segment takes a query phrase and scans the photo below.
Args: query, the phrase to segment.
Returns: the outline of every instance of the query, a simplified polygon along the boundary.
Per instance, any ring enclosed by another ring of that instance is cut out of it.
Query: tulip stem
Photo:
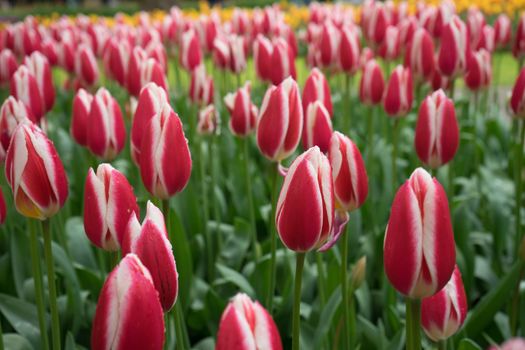
[[[210,162],[211,170],[211,195],[213,199],[213,211],[215,223],[216,247],[216,252],[221,252],[222,242],[220,231],[221,216],[221,212],[218,199],[216,194],[215,189],[217,185],[218,172],[217,168],[221,165],[220,156],[220,151],[217,147],[217,140],[219,136],[218,134],[213,134],[212,139],[210,152],[211,156]]]
[[[305,253],[297,253],[296,256],[295,284],[294,291],[293,321],[292,349],[293,350],[298,350],[300,347],[300,311],[301,293],[302,275],[304,264],[305,257]]]
[[[53,253],[52,252],[52,239],[50,229],[50,223],[48,219],[41,222],[41,226],[44,240],[44,250],[47,269],[48,285],[49,291],[50,307],[52,322],[52,338],[53,350],[60,350],[61,346],[60,329],[59,316],[58,312],[55,277]]]
[[[515,207],[516,227],[515,229],[516,233],[515,238],[516,258],[518,257],[521,241],[521,214],[522,192],[522,174],[523,152],[525,137],[525,122],[522,122],[520,134],[520,138],[518,144],[516,157],[517,161],[516,172],[515,170],[516,178],[516,200]]]
[[[393,183],[392,191],[395,193],[397,186],[397,163],[398,143],[398,139],[399,129],[400,119],[395,117],[394,122],[393,129],[392,142],[393,146],[392,159],[392,185]]]
[[[348,135],[350,134],[350,130],[352,126],[352,114],[350,110],[351,108],[350,100],[351,98],[350,92],[351,82],[351,77],[349,74],[345,74],[345,95],[344,99],[345,101],[344,105],[347,112],[346,123],[345,121],[344,126],[343,133]]]
[[[373,155],[373,144],[374,132],[373,127],[374,129],[374,123],[375,113],[376,109],[372,106],[368,106],[368,123],[367,127],[368,131],[367,142],[368,142],[367,153],[368,166],[370,167],[373,163],[369,161]]]
[[[447,349],[447,345],[446,340],[439,340],[437,344],[438,350],[445,350]]]
[[[318,287],[319,291],[320,303],[322,309],[326,303],[326,296],[324,288],[325,286],[324,265],[321,253],[317,253],[319,254],[316,254],[316,260],[318,275],[318,280],[319,285]]]
[[[273,312],[273,299],[275,286],[276,264],[276,236],[275,217],[277,196],[278,170],[278,164],[273,162],[271,166],[272,170],[272,177],[271,208],[271,212],[268,223],[270,227],[270,242],[271,248],[270,271],[268,287],[269,289],[267,295],[266,306],[267,304],[267,310],[271,315]]]
[[[35,294],[40,332],[41,342],[44,350],[49,350],[47,329],[46,328],[45,309],[41,268],[38,250],[38,241],[36,229],[36,222],[28,218],[27,222],[30,233],[30,252],[31,256],[34,281]]]
[[[179,349],[184,349],[184,350],[189,348],[186,343],[186,340],[183,329],[183,317],[180,306],[180,302],[176,303],[175,307],[174,318],[175,323],[176,339],[176,348]]]
[[[252,240],[253,257],[256,262],[259,258],[256,225],[255,218],[254,203],[252,189],[252,185],[251,178],[249,170],[249,138],[248,136],[241,139],[243,146],[243,162],[246,181],[246,186],[248,205],[250,228]]]
[[[421,350],[421,335],[420,331],[421,315],[421,302],[419,299],[415,299],[407,298],[406,301],[406,350]]]
[[[207,258],[207,275],[210,281],[213,281],[214,277],[214,270],[213,251],[212,240],[208,229],[209,215],[208,192],[207,187],[205,165],[205,156],[203,148],[204,144],[205,143],[200,142],[196,143],[197,148],[198,146],[199,156],[198,163],[200,175],[201,188],[201,192],[203,212],[203,233],[205,241]],[[195,138],[199,138],[200,140],[200,135]]]
[[[347,269],[348,261],[348,240],[350,233],[350,225],[347,225],[346,230],[343,234],[342,240],[341,263],[341,288],[343,304],[344,328],[343,334],[344,333],[346,348],[347,350],[353,349],[351,342],[355,332],[355,329],[351,329],[350,324],[349,304],[348,285],[348,267]]]

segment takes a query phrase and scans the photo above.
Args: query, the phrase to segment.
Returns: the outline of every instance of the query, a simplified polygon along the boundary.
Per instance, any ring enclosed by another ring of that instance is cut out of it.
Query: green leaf
[[[319,349],[323,341],[326,337],[331,327],[333,318],[342,302],[341,288],[339,286],[332,294],[323,309],[321,313],[318,325],[315,331],[315,340],[314,349]]]
[[[33,348],[31,344],[27,339],[23,337],[18,334],[13,333],[9,333],[3,335],[4,348],[10,350],[33,350]]]
[[[14,283],[17,294],[20,298],[24,299],[24,282],[28,275],[26,272],[26,264],[30,264],[31,260],[28,257],[29,242],[26,232],[18,232],[20,230],[15,230],[17,232],[13,232],[10,237],[10,253],[12,270]]]
[[[193,347],[191,348],[194,350],[214,350],[215,346],[215,340],[211,337],[209,337],[202,340]]]
[[[65,230],[67,237],[68,248],[72,259],[79,264],[88,268],[96,270],[97,266],[96,260],[94,256],[91,243],[85,233],[83,223],[83,218],[79,216],[71,217],[66,221]]]
[[[472,340],[470,339],[464,339],[460,341],[458,346],[458,350],[480,350],[483,349]]]
[[[21,335],[30,341],[35,349],[40,349],[40,333],[38,323],[38,319],[37,310],[35,305],[5,294],[0,294],[0,310],[4,316],[15,330]],[[46,313],[46,320],[49,324],[49,318]]]
[[[253,288],[248,281],[243,275],[232,269],[224,265],[217,263],[216,265],[217,269],[222,276],[229,282],[237,286],[244,292],[253,298],[255,296],[255,292]]]

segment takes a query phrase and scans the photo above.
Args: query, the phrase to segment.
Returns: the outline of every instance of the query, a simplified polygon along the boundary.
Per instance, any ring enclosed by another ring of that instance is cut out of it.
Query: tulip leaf
[[[38,322],[37,310],[35,305],[14,297],[0,293],[0,310],[4,316],[15,330],[21,335],[30,341],[33,346],[37,349],[40,349],[40,334]],[[46,319],[49,323],[49,317],[46,313]]]
[[[67,235],[68,247],[71,258],[81,265],[93,270],[97,269],[97,264],[93,253],[92,246],[93,246],[89,240],[84,230],[83,218],[79,216],[71,217],[66,221],[65,227],[65,231]]]
[[[34,349],[30,342],[25,338],[18,334],[13,333],[3,334],[4,349],[15,350],[32,350]]]
[[[340,307],[342,301],[341,288],[339,287],[334,290],[334,291],[328,300],[321,313],[319,320],[318,325],[315,331],[315,338],[314,349],[318,349],[321,348],[321,345],[331,328],[334,316]]]
[[[31,263],[30,259],[27,258],[27,252],[29,245],[29,243],[26,232],[14,232],[10,236],[10,252],[11,262],[14,284],[17,294],[20,298],[24,299],[24,282],[27,276],[26,268],[27,264]]]
[[[222,276],[229,282],[235,285],[240,288],[240,290],[252,297],[256,296],[253,288],[248,281],[243,275],[236,271],[222,264],[218,263],[216,265],[217,269]]]
[[[482,348],[473,341],[474,340],[468,339],[463,339],[459,342],[458,349],[459,350],[481,350]]]

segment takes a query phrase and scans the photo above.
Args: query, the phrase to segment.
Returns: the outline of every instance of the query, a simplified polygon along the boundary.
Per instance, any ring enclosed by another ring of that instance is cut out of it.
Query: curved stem
[[[38,241],[36,229],[36,222],[31,219],[27,219],[27,223],[30,233],[30,250],[32,265],[32,271],[34,280],[35,296],[37,308],[39,326],[40,330],[41,344],[43,344],[43,350],[49,350],[47,328],[46,330],[45,309],[43,289],[42,274],[38,249]]]
[[[295,282],[294,293],[293,316],[293,321],[292,346],[292,350],[298,350],[300,346],[300,307],[301,295],[302,273],[304,265],[305,253],[296,253],[296,261]]]
[[[275,216],[278,185],[277,187],[278,179],[278,164],[274,163],[272,165],[272,178],[273,176],[272,182],[271,205],[272,203],[271,214],[269,219],[270,231],[271,252],[270,267],[269,266],[270,272],[268,287],[269,286],[266,303],[268,312],[271,314],[273,313],[273,300],[275,285],[276,265],[276,237]]]
[[[256,227],[254,205],[252,189],[252,185],[251,178],[249,170],[249,138],[247,137],[242,138],[243,148],[243,162],[246,182],[246,186],[248,205],[250,227],[252,240],[253,258],[257,261],[259,257],[258,250],[257,232]]]
[[[348,288],[348,277],[347,273],[348,259],[348,240],[350,232],[350,225],[347,225],[346,230],[343,234],[342,240],[341,263],[341,282],[342,280],[341,288],[343,304],[344,329],[345,345],[348,350],[352,349],[351,340],[354,334],[353,334],[355,330],[350,327],[349,301]]]
[[[406,350],[421,350],[421,334],[420,330],[421,316],[421,303],[419,299],[406,298],[406,318],[407,316],[406,325]]]
[[[50,307],[52,322],[52,338],[53,350],[60,350],[61,346],[60,329],[59,316],[58,311],[55,278],[54,263],[52,251],[52,239],[50,229],[50,223],[48,219],[41,222],[44,244],[44,250],[47,269],[48,285],[49,291]]]

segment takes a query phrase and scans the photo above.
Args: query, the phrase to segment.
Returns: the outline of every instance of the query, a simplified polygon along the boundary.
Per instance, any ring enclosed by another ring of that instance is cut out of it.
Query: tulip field
[[[100,16],[90,14],[27,16],[0,25],[0,350],[110,350],[213,349],[219,350],[446,349],[525,349],[525,162],[525,1],[449,1],[411,2],[366,0],[361,6],[345,3],[277,4],[254,8],[208,6],[204,1],[196,7]]]

